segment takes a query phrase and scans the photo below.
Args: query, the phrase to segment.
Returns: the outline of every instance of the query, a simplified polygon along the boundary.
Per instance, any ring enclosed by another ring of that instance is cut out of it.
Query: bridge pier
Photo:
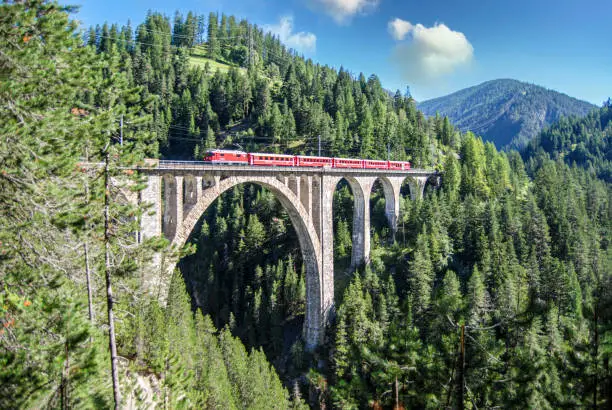
[[[163,225],[162,225],[164,236],[170,240],[173,240],[178,228],[183,220],[183,212],[184,208],[183,199],[183,176],[167,175],[163,177],[164,206],[163,211]]]
[[[333,226],[333,198],[336,187],[341,177],[333,175],[321,175],[318,184],[320,188],[318,192],[317,202],[320,209],[320,217],[318,229],[316,228],[319,233],[322,259],[321,268],[322,272],[321,277],[322,288],[321,290],[322,296],[323,326],[327,325],[334,315],[334,235]]]
[[[354,268],[369,261],[370,249],[370,196],[373,184],[378,177],[374,176],[361,176],[346,178],[353,192],[354,202],[352,239],[352,244],[351,267]]]
[[[147,238],[162,236],[162,222],[161,218],[162,212],[161,187],[162,179],[161,175],[147,175],[147,185],[139,194],[139,204],[146,204],[146,207],[141,216],[140,227],[140,235],[141,241]]]
[[[184,188],[183,189],[183,214],[187,214],[191,209],[197,202],[198,196],[197,187],[198,179],[191,175],[186,175],[183,179]],[[201,177],[200,182],[201,184]]]

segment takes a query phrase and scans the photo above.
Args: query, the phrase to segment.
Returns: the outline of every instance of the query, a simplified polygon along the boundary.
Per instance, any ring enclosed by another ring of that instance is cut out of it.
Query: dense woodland
[[[259,28],[229,16],[214,14],[165,17],[151,11],[139,27],[106,25],[84,30],[69,20],[69,10],[46,1],[3,2],[0,23],[1,116],[0,187],[0,408],[108,408],[118,400],[125,405],[177,408],[485,408],[605,408],[612,403],[612,267],[609,240],[612,209],[609,173],[610,105],[583,119],[564,119],[538,136],[524,153],[500,151],[469,132],[462,134],[444,117],[425,118],[409,96],[385,91],[377,78],[320,65],[296,55]],[[125,171],[147,157],[197,160],[206,148],[239,146],[252,150],[316,154],[320,135],[323,154],[411,160],[414,165],[444,171],[441,188],[427,188],[424,200],[403,199],[399,232],[391,234],[384,218],[384,198],[378,186],[372,194],[372,261],[354,272],[347,269],[351,251],[352,192],[342,181],[335,191],[336,314],[323,347],[306,353],[299,336],[305,301],[304,276],[299,245],[288,216],[271,193],[255,185],[242,185],[221,196],[205,213],[171,282],[168,303],[162,306],[139,286],[152,251],[167,249],[164,239],[135,243],[133,232],[143,210],[114,200],[120,190],[138,191],[143,186],[137,173]],[[116,175],[132,182],[118,186]]]
[[[571,166],[575,166],[585,169],[590,173],[607,182],[612,184],[612,103],[609,98],[601,109],[593,111],[584,117],[565,117],[542,132],[525,149],[524,156],[528,158],[545,156],[554,160],[561,160]]]
[[[246,149],[263,149],[280,152],[317,153],[320,135],[323,155],[351,155],[372,158],[410,159],[417,165],[430,165],[436,162],[432,156],[430,128],[422,114],[415,109],[411,99],[398,92],[391,99],[375,75],[354,77],[349,71],[320,65],[297,56],[282,45],[278,39],[243,20],[238,22],[234,17],[214,14],[203,16],[177,14],[172,21],[164,16],[150,12],[144,23],[135,28],[106,24],[88,30],[85,40],[100,53],[114,53],[120,56],[126,74],[133,84],[141,86],[143,97],[156,96],[151,112],[153,119],[151,127],[162,143],[161,155],[168,158],[197,158],[204,149],[217,146],[230,147],[237,142]],[[446,144],[456,143],[449,124],[438,118],[436,126],[444,129]],[[226,62],[223,69],[212,68]],[[207,43],[198,46],[203,39]],[[205,64],[190,64],[199,61]]]
[[[419,103],[417,107],[427,115],[432,116],[438,113],[449,117],[452,123],[462,131],[471,131],[494,143],[500,149],[522,149],[545,128],[564,117],[571,116],[583,116],[597,107],[589,103],[537,85],[509,79],[499,79],[485,82],[481,84],[458,91],[448,95]]]

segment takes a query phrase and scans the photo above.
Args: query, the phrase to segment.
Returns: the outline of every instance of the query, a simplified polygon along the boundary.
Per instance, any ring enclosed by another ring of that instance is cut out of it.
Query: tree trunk
[[[395,377],[395,409],[400,409],[399,404],[399,387],[397,375]]]
[[[93,295],[91,277],[91,273],[89,261],[88,241],[86,237],[84,244],[84,253],[86,274],[86,278],[88,295],[88,299],[89,319],[93,328],[94,322]],[[89,204],[90,195],[89,186],[89,175],[86,174],[85,179],[85,198],[86,204]],[[85,151],[86,161],[89,162],[88,148],[86,146]]]
[[[91,278],[91,274],[89,260],[88,245],[87,241],[83,244],[84,248],[84,252],[86,273],[86,281],[87,285],[88,299],[89,319],[92,326],[94,325],[93,295]]]
[[[110,217],[109,213],[110,201],[110,188],[109,165],[109,155],[107,151],[105,159],[105,194],[104,217],[104,232],[105,254],[105,274],[106,284],[107,306],[109,329],[109,343],[111,358],[112,381],[115,406],[113,407],[117,410],[120,408],[121,398],[117,365],[117,353],[115,335],[113,305],[114,303],[111,284],[110,238]]]

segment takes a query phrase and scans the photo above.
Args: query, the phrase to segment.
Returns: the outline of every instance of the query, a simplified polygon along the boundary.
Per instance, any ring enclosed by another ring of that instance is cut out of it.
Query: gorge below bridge
[[[343,179],[350,185],[354,198],[351,266],[355,267],[369,260],[370,246],[370,194],[376,180],[382,184],[385,200],[385,213],[392,231],[397,231],[400,208],[401,188],[405,181],[409,185],[411,200],[422,198],[426,184],[430,181],[437,185],[440,176],[434,171],[420,169],[398,170],[288,167],[229,165],[214,165],[200,162],[160,161],[151,166],[139,169],[146,179],[147,187],[139,193],[138,201],[149,206],[141,218],[141,239],[164,235],[176,250],[182,248],[207,208],[222,194],[236,185],[250,183],[259,185],[273,192],[288,214],[297,234],[306,270],[306,306],[303,336],[307,348],[311,350],[322,343],[326,325],[334,312],[333,195],[339,182]],[[176,267],[178,256],[167,258],[156,255],[153,260],[154,265],[145,279],[145,286],[166,300],[171,274]]]

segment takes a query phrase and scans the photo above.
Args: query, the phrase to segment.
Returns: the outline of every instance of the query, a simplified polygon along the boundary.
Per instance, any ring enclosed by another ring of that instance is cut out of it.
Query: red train
[[[281,154],[263,153],[247,153],[242,151],[228,150],[212,150],[205,153],[203,161],[214,164],[228,164],[262,166],[280,166],[303,167],[321,167],[338,168],[371,169],[407,170],[411,167],[410,162],[404,161],[372,160],[360,159],[299,156]]]

